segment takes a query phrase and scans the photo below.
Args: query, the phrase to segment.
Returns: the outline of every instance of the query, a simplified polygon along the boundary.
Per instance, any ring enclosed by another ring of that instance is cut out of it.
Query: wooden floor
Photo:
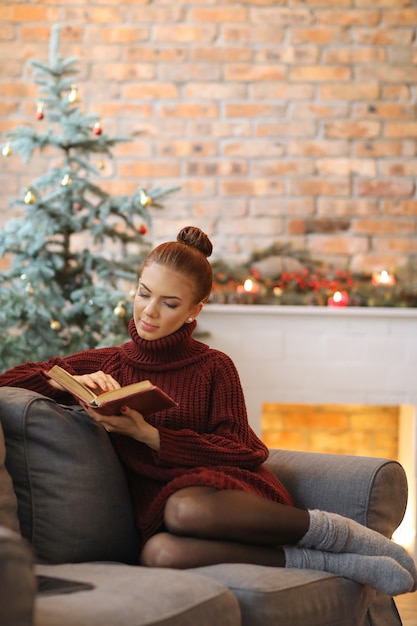
[[[417,626],[417,592],[406,594],[395,597],[395,602],[399,612],[402,620],[403,626]]]

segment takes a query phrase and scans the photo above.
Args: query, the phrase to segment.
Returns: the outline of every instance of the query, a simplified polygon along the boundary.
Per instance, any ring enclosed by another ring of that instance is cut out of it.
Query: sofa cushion
[[[18,501],[18,512],[22,534],[32,545],[39,562],[52,563],[94,560],[114,560],[128,562],[138,562],[139,544],[126,477],[106,432],[95,424],[78,405],[70,408],[60,406],[50,399],[25,389],[2,387],[0,391],[0,420],[3,425],[7,452],[6,464],[12,478]]]
[[[337,626],[370,626],[367,617],[368,608],[376,595],[375,591],[346,579],[320,571],[278,568],[241,564],[223,564],[187,570],[212,577],[232,591],[239,601],[242,615],[242,626],[258,624],[265,626]]]
[[[27,626],[32,624],[35,590],[35,578],[33,568],[33,556],[31,551],[19,534],[7,528],[0,526],[0,624],[4,626]]]
[[[11,478],[5,466],[5,461],[6,451],[2,427],[0,421],[0,525],[10,529],[16,532],[19,532],[19,523],[17,513],[17,500],[14,492]]]
[[[237,626],[241,625],[239,605],[234,595],[215,580],[190,572],[114,564],[85,563],[81,564],[37,566],[37,573],[50,576],[93,583],[95,589],[70,594],[39,597],[36,604],[35,626],[142,626]]]

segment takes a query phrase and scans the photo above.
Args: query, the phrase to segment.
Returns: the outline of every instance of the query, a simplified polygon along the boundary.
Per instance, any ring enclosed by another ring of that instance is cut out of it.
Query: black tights
[[[285,566],[284,554],[279,546],[297,544],[307,531],[309,526],[309,515],[306,511],[274,502],[252,493],[235,490],[218,490],[207,487],[189,487],[178,491],[169,498],[165,508],[164,521],[167,532],[158,533],[149,539],[144,546],[141,555],[141,563],[148,566],[177,568],[181,569],[228,562],[250,563],[262,565]]]

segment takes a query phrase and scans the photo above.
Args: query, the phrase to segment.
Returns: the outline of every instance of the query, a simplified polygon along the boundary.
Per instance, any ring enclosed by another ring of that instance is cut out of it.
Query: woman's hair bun
[[[212,254],[213,247],[211,242],[207,235],[200,229],[196,227],[192,226],[185,227],[178,233],[177,240],[179,242],[197,249],[207,258]]]

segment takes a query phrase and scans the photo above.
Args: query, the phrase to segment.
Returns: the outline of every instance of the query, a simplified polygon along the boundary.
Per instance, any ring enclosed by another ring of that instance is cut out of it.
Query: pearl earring
[[[190,323],[195,319],[193,317],[189,317],[187,320],[188,323]]]

